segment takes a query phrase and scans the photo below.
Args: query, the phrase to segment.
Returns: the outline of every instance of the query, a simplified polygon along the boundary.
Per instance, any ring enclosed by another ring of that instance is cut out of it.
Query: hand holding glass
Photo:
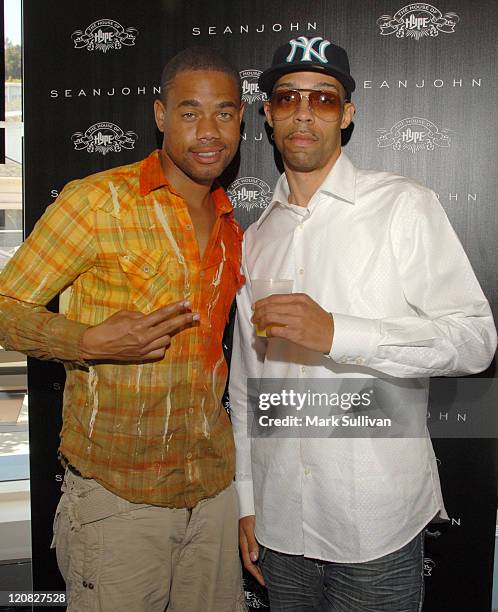
[[[275,294],[288,294],[292,293],[293,285],[293,280],[285,279],[253,279],[251,282],[252,293],[254,302]],[[266,330],[256,327],[256,332],[259,337],[267,337]]]

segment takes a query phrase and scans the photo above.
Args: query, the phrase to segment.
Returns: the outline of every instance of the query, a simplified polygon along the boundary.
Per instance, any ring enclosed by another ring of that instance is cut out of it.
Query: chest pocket
[[[183,295],[182,291],[184,274],[176,259],[169,254],[159,250],[153,250],[146,252],[135,252],[129,251],[119,255],[119,265],[125,276],[131,298],[139,311],[146,313],[166,305],[171,302],[182,299]]]

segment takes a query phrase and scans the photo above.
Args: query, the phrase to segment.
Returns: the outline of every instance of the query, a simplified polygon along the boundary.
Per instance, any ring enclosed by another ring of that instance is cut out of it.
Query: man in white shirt
[[[240,542],[245,568],[268,587],[271,611],[326,610],[332,612],[413,612],[421,609],[423,598],[423,530],[434,517],[446,518],[434,454],[425,426],[429,376],[454,376],[480,372],[490,365],[496,346],[496,333],[490,309],[461,245],[434,193],[412,180],[388,173],[358,170],[341,150],[341,131],[351,123],[355,109],[350,99],[355,86],[345,50],[320,37],[311,39],[301,36],[276,50],[271,67],[260,76],[260,89],[270,96],[264,110],[286,170],[278,181],[271,204],[244,235],[243,270],[247,281],[237,297],[238,309],[232,357],[230,392],[233,425],[237,449],[236,485],[241,507]],[[401,403],[408,397],[405,414],[423,418],[423,435],[375,439],[367,436],[320,439],[311,436],[262,438],[248,436],[248,379],[325,379],[330,390],[336,391],[346,378],[384,379],[391,395]],[[253,303],[252,284],[253,279],[293,279],[293,294],[273,295]],[[266,329],[266,338],[256,334],[256,329]]]

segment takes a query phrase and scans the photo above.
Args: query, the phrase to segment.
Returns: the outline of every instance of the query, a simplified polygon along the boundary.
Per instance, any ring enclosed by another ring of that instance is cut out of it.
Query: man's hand
[[[266,329],[267,337],[281,337],[308,349],[328,354],[331,348],[334,334],[334,324],[333,317],[306,294],[296,293],[295,294],[273,295],[256,302],[254,306],[254,313],[251,320],[260,329]]]
[[[190,302],[183,300],[171,304],[146,315],[138,312],[126,311],[119,311],[100,324],[89,328],[83,334],[81,348],[83,358],[88,360],[137,361],[159,360],[163,358],[166,350],[171,343],[171,336],[199,320],[199,315],[190,311]]]
[[[239,543],[244,566],[247,571],[255,578],[260,585],[265,586],[265,582],[262,574],[256,562],[257,562],[259,555],[259,548],[255,536],[255,515],[250,515],[244,517],[239,520]]]

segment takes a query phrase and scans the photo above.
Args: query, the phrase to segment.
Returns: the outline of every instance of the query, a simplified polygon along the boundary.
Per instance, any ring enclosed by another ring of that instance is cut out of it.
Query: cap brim
[[[331,66],[321,66],[317,64],[311,64],[308,62],[302,62],[300,63],[285,63],[272,67],[261,74],[258,81],[259,89],[270,96],[276,81],[286,74],[303,71],[311,72],[324,73],[337,79],[344,87],[348,98],[355,89],[355,82],[352,77]]]

